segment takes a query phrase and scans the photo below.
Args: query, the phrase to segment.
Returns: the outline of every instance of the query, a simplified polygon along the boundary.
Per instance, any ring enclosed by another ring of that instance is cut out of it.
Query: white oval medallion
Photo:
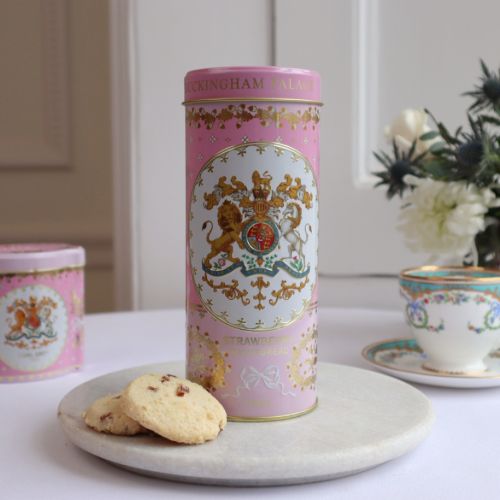
[[[301,317],[311,300],[317,273],[318,205],[317,187],[309,161],[298,151],[279,143],[259,143],[244,144],[223,150],[206,163],[196,179],[191,196],[189,232],[190,260],[193,279],[202,303],[215,318],[231,326],[245,330],[271,330],[287,326]]]
[[[44,285],[32,285],[12,290],[0,299],[0,340],[2,344],[0,351],[0,358],[5,364],[14,369],[25,371],[37,371],[45,369],[54,364],[59,357],[65,344],[68,330],[68,318],[65,304],[63,298],[53,289]]]

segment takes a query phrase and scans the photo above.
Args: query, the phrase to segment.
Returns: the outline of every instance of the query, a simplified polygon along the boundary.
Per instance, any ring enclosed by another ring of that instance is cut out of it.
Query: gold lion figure
[[[272,178],[267,170],[266,170],[261,177],[260,173],[256,170],[255,170],[252,175],[252,181],[254,185],[254,189],[258,190],[259,189],[266,189],[270,191],[272,190],[271,183]]]
[[[235,264],[241,260],[232,256],[234,242],[236,242],[242,250],[244,245],[240,237],[242,226],[242,215],[237,205],[227,200],[219,207],[217,216],[218,224],[222,231],[222,233],[218,238],[210,239],[213,228],[213,224],[210,220],[203,223],[202,230],[206,229],[209,224],[211,226],[206,236],[206,240],[212,248],[203,261],[205,267],[210,269],[211,265],[210,260],[219,254],[223,252],[227,253],[227,259]]]

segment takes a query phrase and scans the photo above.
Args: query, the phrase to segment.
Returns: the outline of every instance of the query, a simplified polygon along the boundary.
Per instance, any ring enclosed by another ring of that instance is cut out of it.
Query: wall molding
[[[42,117],[42,126],[39,134],[25,134],[14,141],[8,139],[0,149],[0,168],[23,167],[70,167],[70,125],[68,34],[68,4],[66,0],[41,0],[40,5],[40,17],[41,33],[40,52],[42,72],[40,83],[42,87],[41,92],[43,100]]]
[[[139,309],[140,283],[139,275],[138,214],[138,180],[136,174],[139,165],[138,150],[137,111],[136,52],[136,15],[135,2],[131,0],[110,0],[110,31],[111,41],[110,45],[111,77],[112,137],[114,213],[114,292],[116,310]]]
[[[58,158],[58,162],[52,161],[52,165],[69,166],[70,139],[69,126],[69,63],[68,2],[64,0],[43,0],[42,5],[43,39],[42,43],[44,58],[44,71],[46,118],[46,124],[45,131],[47,144]]]
[[[379,51],[378,43],[379,35],[379,0],[355,0],[352,4],[353,11],[352,18],[352,47],[353,53],[352,78],[356,85],[354,94],[353,111],[353,148],[352,152],[353,178],[354,183],[357,188],[372,188],[377,178],[372,175],[374,162],[372,151],[377,147],[377,132],[379,111],[378,106],[378,73]]]

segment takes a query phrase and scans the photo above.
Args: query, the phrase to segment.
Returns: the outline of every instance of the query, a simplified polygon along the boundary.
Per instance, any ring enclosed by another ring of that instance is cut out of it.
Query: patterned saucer
[[[427,359],[425,354],[418,345],[415,339],[402,338],[380,341],[363,348],[362,355],[371,365],[388,374],[407,381],[429,385],[459,388],[477,388],[500,387],[500,350],[491,353],[485,360],[488,369],[484,372],[457,374],[442,372],[427,371],[422,365]]]

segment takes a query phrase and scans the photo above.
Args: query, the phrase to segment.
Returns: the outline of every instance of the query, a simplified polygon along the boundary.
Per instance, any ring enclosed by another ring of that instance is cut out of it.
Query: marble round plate
[[[420,391],[405,383],[375,372],[346,366],[320,363],[318,369],[319,404],[316,410],[304,416],[283,421],[250,423],[230,422],[217,439],[202,445],[179,445],[155,436],[122,437],[100,434],[86,427],[81,417],[82,412],[98,397],[121,390],[128,382],[141,374],[151,372],[166,372],[183,375],[185,366],[181,363],[165,363],[134,368],[102,376],[80,385],[65,396],[60,404],[58,414],[60,423],[68,439],[82,449],[126,469],[143,474],[182,482],[236,486],[288,485],[326,480],[357,473],[396,458],[413,449],[429,434],[434,418],[430,402]]]
[[[418,345],[415,339],[400,338],[385,340],[371,344],[363,349],[362,355],[371,365],[384,372],[407,381],[429,385],[456,388],[479,388],[500,387],[500,351],[496,351],[490,354],[484,361],[488,368],[484,373],[456,374],[430,371],[422,367],[426,360],[426,356]]]

